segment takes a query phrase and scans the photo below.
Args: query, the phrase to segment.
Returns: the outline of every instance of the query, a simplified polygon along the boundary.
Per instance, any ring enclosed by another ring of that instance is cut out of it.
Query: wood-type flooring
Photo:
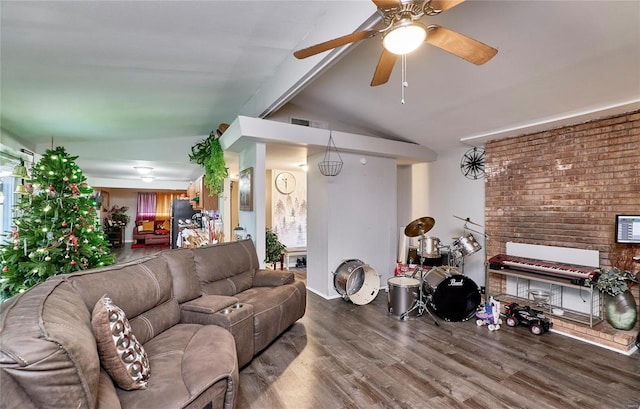
[[[308,291],[307,314],[240,372],[240,391],[237,409],[273,409],[280,408],[303,409],[453,408],[608,409],[640,409],[640,352],[628,356],[551,332],[538,336],[531,334],[526,327],[511,328],[505,325],[498,331],[490,332],[486,326],[478,327],[473,319],[462,322],[447,322],[440,319],[438,328],[428,314],[403,322],[388,314],[387,293],[382,290],[374,301],[366,305],[358,306],[342,299],[326,300]]]

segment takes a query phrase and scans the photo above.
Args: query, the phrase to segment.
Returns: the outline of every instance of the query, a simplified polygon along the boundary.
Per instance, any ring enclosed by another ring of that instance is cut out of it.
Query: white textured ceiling
[[[408,87],[405,91],[406,104],[401,104],[400,65],[398,61],[388,84],[373,88],[368,86],[382,47],[378,38],[363,40],[306,85],[310,73],[327,58],[325,54],[300,61],[292,57],[293,50],[354,31],[376,12],[371,1],[214,1],[32,2],[3,0],[0,4],[1,127],[42,151],[53,142],[80,156],[78,163],[86,174],[135,183],[134,164],[154,166],[158,181],[183,183],[198,176],[202,170],[186,161],[189,147],[223,122],[231,122],[239,114],[259,116],[281,106],[296,93],[289,105],[318,118],[343,123],[373,135],[415,142],[440,152],[468,143],[479,143],[488,138],[525,133],[541,123],[560,124],[569,121],[637,107],[640,103],[640,1],[468,1],[425,21],[445,26],[498,48],[498,55],[480,68],[426,44],[407,58]],[[280,155],[279,167],[297,166],[305,150],[297,148],[294,155]]]

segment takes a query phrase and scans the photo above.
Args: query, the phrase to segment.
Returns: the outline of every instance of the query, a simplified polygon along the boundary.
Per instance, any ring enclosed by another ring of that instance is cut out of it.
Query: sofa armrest
[[[238,303],[238,299],[234,297],[218,295],[205,295],[192,300],[191,300],[180,305],[181,314],[184,319],[185,315],[184,312],[204,314],[212,314]],[[192,322],[182,320],[183,323],[189,323],[206,324],[202,322]]]
[[[217,295],[205,295],[191,300],[180,305],[181,311],[181,323],[187,323],[205,325],[215,325],[226,329],[231,332],[234,338],[239,366],[243,366],[250,362],[253,356],[255,343],[254,338],[254,312],[253,305],[244,303],[240,303],[238,299],[234,297]]]
[[[254,276],[253,285],[255,287],[275,287],[283,285],[290,284],[294,282],[294,273],[286,271],[264,270],[258,270]]]

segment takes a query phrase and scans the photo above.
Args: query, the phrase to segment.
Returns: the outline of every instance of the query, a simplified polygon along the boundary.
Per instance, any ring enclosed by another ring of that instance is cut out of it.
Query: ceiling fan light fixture
[[[384,35],[383,40],[383,45],[386,50],[394,54],[401,55],[408,54],[416,49],[425,41],[427,34],[427,30],[425,26],[419,23],[404,20],[406,21],[402,21]]]

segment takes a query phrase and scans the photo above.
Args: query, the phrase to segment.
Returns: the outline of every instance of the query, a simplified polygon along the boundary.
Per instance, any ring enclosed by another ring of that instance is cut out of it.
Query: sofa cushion
[[[253,286],[258,287],[270,287],[284,285],[293,283],[295,278],[293,272],[287,271],[264,270],[260,270],[256,272],[254,277]]]
[[[240,303],[253,305],[254,314],[254,354],[259,352],[265,348],[292,324],[304,315],[306,307],[306,288],[303,282],[297,280],[294,284],[272,287],[254,287],[236,295]]]
[[[148,257],[99,269],[88,270],[72,274],[55,276],[51,279],[67,280],[74,287],[83,298],[88,311],[92,311],[95,304],[104,294],[109,294],[115,304],[121,308],[128,318],[132,328],[138,339],[142,344],[168,328],[178,323],[180,318],[178,303],[172,295],[172,280],[165,259],[160,257]]]
[[[116,383],[119,387],[127,390],[138,389],[146,389],[150,373],[149,364],[146,352],[135,336],[123,311],[113,303],[109,297],[105,295],[95,304],[91,320],[93,331],[95,337],[102,366]]]
[[[183,303],[199,297],[201,294],[200,283],[195,272],[195,263],[193,253],[190,249],[174,249],[161,252],[161,256],[167,261],[168,268],[173,280],[173,289],[174,295],[179,303]]]
[[[218,395],[213,397],[216,407],[221,407],[218,402],[225,402],[225,408],[233,408],[233,396],[225,396],[228,387],[235,395],[238,385],[238,367],[234,341],[230,332],[222,328],[212,325],[178,324],[143,345],[148,355],[153,375],[149,378],[148,389],[132,391],[117,390],[123,408],[176,408],[191,407],[190,403],[197,401],[204,394]],[[206,407],[203,403],[199,408]]]
[[[192,249],[196,266],[195,270],[204,294],[212,294],[232,296],[249,288],[253,285],[253,279],[256,271],[259,267],[256,251],[251,238],[239,241],[224,243],[206,247]]]

